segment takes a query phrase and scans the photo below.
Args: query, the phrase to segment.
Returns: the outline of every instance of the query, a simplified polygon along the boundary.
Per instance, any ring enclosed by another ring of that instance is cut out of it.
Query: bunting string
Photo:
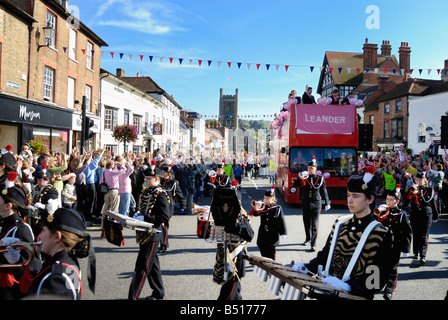
[[[343,72],[358,74],[362,72],[371,73],[377,73],[404,75],[406,71],[412,75],[416,70],[421,76],[423,72],[425,69],[429,76],[434,70],[438,75],[448,73],[448,68],[441,68],[437,69],[431,68],[413,68],[408,70],[397,68],[390,69],[384,68],[365,68],[343,67],[329,67],[330,72],[336,71],[340,74]],[[276,71],[283,70],[286,72],[292,69],[290,68],[308,69],[312,74],[316,67],[316,66],[301,65],[287,64],[288,65],[270,63],[266,64],[259,63],[226,61],[225,64],[229,68],[235,67],[240,70],[244,64],[247,66],[247,70],[251,70],[251,66],[255,65],[256,70],[264,70],[269,71],[274,67]],[[147,59],[151,62],[153,62],[155,58],[159,58],[160,62],[167,61],[171,64],[176,63],[180,65],[184,62],[185,58],[170,57],[147,55],[139,54],[138,56],[142,62]],[[195,64],[199,67],[206,65],[210,68],[215,62],[219,69],[223,61],[219,60],[197,59],[191,59],[187,59],[190,65]],[[108,51],[102,51],[101,54],[102,58],[106,54],[110,56],[111,59],[117,59],[116,52]],[[119,59],[122,60],[126,55],[131,61],[133,58],[133,54],[119,52]],[[318,68],[321,73],[325,67],[321,67]],[[206,60],[207,64],[203,64]]]
[[[397,74],[403,75],[408,71],[411,75],[417,70],[420,76],[425,69],[429,76],[434,70],[439,75],[448,73],[448,68],[441,68],[437,69],[431,68],[413,68],[408,70],[395,68],[391,69],[383,68],[366,68],[340,67],[336,67],[339,74],[341,74],[344,70],[349,74],[356,72],[358,74],[362,72],[371,73]],[[271,66],[274,66],[276,71],[283,70],[286,72],[292,68],[296,68],[309,69],[312,74],[316,66],[294,65],[290,64],[286,65],[278,64],[267,64],[255,63],[256,69],[259,71],[262,65],[268,72]],[[222,61],[198,59],[194,59],[188,58],[189,66],[196,62],[200,68],[203,66],[203,62],[207,60],[207,66],[211,67],[214,62],[220,69]],[[235,62],[227,61],[226,63],[229,69],[236,64],[237,68],[241,69],[242,65],[246,65],[249,71],[254,63],[246,62]],[[180,66],[185,59],[181,58],[158,56],[161,63],[167,58],[170,64],[178,62]],[[138,54],[140,61],[143,62],[147,57],[151,63],[157,56]],[[100,51],[102,59],[107,52],[111,59],[117,59],[116,52],[110,51]],[[129,57],[129,60],[133,60],[134,54],[118,52],[119,59],[122,60],[125,56]],[[83,55],[86,55],[87,51],[86,49],[80,49]],[[334,67],[329,67],[330,73],[333,73]],[[326,67],[319,67],[320,73]],[[63,47],[64,52],[66,53],[68,49],[67,47]],[[91,54],[93,57],[95,51],[91,49]]]

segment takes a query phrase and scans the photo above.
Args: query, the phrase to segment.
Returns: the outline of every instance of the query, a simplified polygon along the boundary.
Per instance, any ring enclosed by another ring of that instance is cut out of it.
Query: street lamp
[[[55,34],[55,30],[54,28],[50,26],[47,26],[42,28],[44,32],[45,38],[45,45],[38,45],[38,51],[39,51],[41,47],[48,47],[49,45],[49,43],[54,36]]]

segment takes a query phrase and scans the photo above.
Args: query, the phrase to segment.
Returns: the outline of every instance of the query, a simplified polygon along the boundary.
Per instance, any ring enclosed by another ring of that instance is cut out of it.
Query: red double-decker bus
[[[273,141],[274,160],[277,164],[277,170],[275,176],[275,185],[287,203],[300,203],[299,196],[299,188],[294,187],[294,182],[301,171],[307,170],[308,163],[315,157],[317,162],[317,168],[326,179],[326,184],[330,199],[332,204],[346,204],[346,189],[348,178],[357,172],[358,125],[355,105],[295,104],[287,111],[288,115],[282,118],[281,123],[273,126],[271,133],[271,141]]]

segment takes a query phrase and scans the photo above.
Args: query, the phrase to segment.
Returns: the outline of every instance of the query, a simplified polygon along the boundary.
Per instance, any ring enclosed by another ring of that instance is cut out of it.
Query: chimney
[[[377,64],[377,52],[378,48],[377,44],[372,44],[368,43],[368,39],[366,37],[366,41],[363,47],[364,65],[364,69],[371,69],[376,68]]]
[[[399,63],[400,69],[405,69],[405,72],[409,72],[410,68],[410,56],[411,50],[407,42],[401,42],[401,45],[398,52],[399,52]]]
[[[68,12],[68,0],[61,0],[61,4]]]
[[[441,80],[447,82],[448,80],[448,76],[447,72],[448,66],[448,59],[444,61],[444,68],[441,72]]]
[[[125,77],[125,71],[123,69],[119,68],[117,68],[116,71],[116,76],[119,78]]]
[[[390,41],[387,40],[383,40],[381,48],[381,55],[383,56],[390,57],[391,55],[391,48]]]

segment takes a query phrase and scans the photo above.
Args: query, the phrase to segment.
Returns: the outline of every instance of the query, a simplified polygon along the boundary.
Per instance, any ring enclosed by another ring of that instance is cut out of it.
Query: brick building
[[[101,47],[108,45],[84,24],[70,13],[67,0],[0,0],[0,18],[4,22],[0,28],[1,61],[0,78],[0,103],[4,111],[0,115],[1,140],[5,131],[18,151],[21,145],[33,139],[38,139],[47,143],[52,150],[67,152],[74,146],[80,145],[81,132],[81,103],[85,95],[87,102],[87,113],[96,123],[94,130],[99,134],[100,112],[100,99],[99,92]],[[97,147],[99,137],[95,136],[90,142],[91,147]]]
[[[404,79],[409,76],[410,64],[410,56],[411,50],[407,43],[402,42],[398,51],[399,55],[399,60],[392,53],[392,47],[389,41],[383,40],[380,53],[378,53],[378,45],[370,43],[367,38],[363,45],[363,53],[337,52],[326,51],[318,84],[317,92],[324,97],[329,97],[336,87],[340,93],[340,97],[345,97],[351,92],[355,92],[357,98],[364,99],[364,106],[368,106],[369,100],[374,99],[382,93],[381,90],[387,90]],[[362,122],[364,122],[364,107],[357,109]]]

